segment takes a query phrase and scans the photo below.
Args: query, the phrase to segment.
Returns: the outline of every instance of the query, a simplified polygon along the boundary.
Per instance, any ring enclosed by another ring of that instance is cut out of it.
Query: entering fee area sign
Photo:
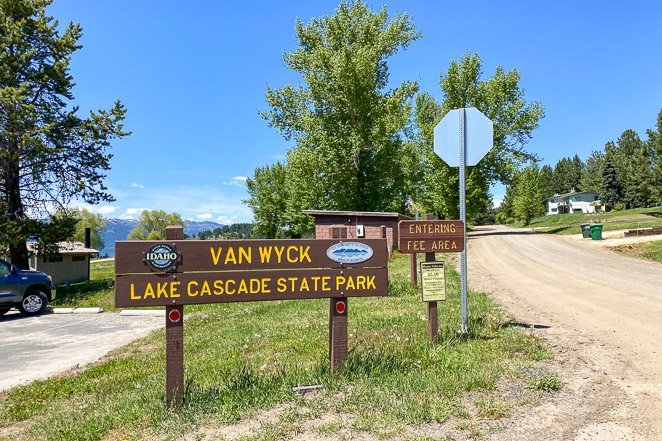
[[[462,252],[464,249],[464,223],[460,220],[403,220],[398,223],[398,246],[400,251],[404,253],[426,253],[449,252]]]
[[[217,241],[183,240],[183,229],[179,227],[167,227],[165,241],[119,241],[115,243],[115,307],[139,307],[166,306],[166,404],[171,407],[182,403],[184,387],[183,337],[184,305],[194,304],[298,299],[330,298],[329,321],[329,350],[331,371],[336,373],[348,357],[347,333],[348,298],[362,296],[386,296],[388,291],[387,254],[387,239],[364,239],[349,241],[327,240],[229,240]]]

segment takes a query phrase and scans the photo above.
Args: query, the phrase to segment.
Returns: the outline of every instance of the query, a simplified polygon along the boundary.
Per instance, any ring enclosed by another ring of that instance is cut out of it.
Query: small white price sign
[[[446,301],[445,266],[443,261],[437,261],[435,262],[421,262],[421,277],[422,299],[423,302],[429,302]]]

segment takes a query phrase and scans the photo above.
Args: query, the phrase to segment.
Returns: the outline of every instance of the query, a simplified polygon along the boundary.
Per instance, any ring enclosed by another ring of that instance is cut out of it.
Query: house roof
[[[573,196],[580,195],[588,194],[589,195],[599,195],[598,193],[594,192],[569,192],[571,193],[559,194],[555,195],[548,198],[548,200],[553,199],[561,199]]]
[[[63,242],[58,242],[59,253],[62,254],[80,255],[83,254],[95,254],[99,252],[99,251],[93,248],[86,248],[83,243],[79,242],[72,242],[67,241]],[[34,252],[36,251],[34,243],[28,242],[27,245],[29,252]]]
[[[323,210],[302,210],[303,213],[313,216],[344,216],[367,217],[392,217],[398,219],[412,219],[411,217],[394,212],[374,212],[352,211],[345,211]]]

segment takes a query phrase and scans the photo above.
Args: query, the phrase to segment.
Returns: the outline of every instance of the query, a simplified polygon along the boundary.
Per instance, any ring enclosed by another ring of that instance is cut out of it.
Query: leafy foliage
[[[605,160],[605,156],[604,153],[597,151],[593,151],[587,160],[581,176],[581,187],[583,191],[601,193],[603,189],[602,185],[603,179],[603,172]]]
[[[469,218],[487,209],[490,197],[488,193],[489,185],[496,182],[509,183],[521,164],[534,157],[523,149],[544,114],[543,106],[538,102],[528,103],[519,85],[520,73],[514,69],[507,72],[501,67],[497,67],[492,77],[486,80],[482,80],[482,62],[477,54],[466,53],[459,61],[451,61],[446,73],[439,79],[444,98],[440,104],[430,94],[423,92],[417,97],[414,115],[417,131],[417,144],[423,172],[423,187],[419,192],[422,204],[426,209],[442,217],[459,218],[459,207],[458,170],[448,166],[433,153],[433,129],[447,112],[455,108],[476,107],[494,122],[494,148],[475,166],[468,169],[466,186],[467,200],[467,212]]]
[[[162,210],[143,210],[136,226],[129,234],[127,238],[130,240],[161,240],[165,239],[166,227],[176,225],[184,226],[184,222],[179,214],[175,213],[167,213]]]
[[[406,156],[402,133],[409,123],[411,100],[418,88],[416,82],[404,82],[388,91],[388,58],[420,37],[407,14],[395,15],[390,21],[385,7],[376,13],[361,1],[342,2],[332,16],[315,17],[308,23],[297,21],[295,26],[298,48],[283,55],[286,67],[302,75],[303,84],[266,89],[266,97],[269,109],[261,115],[287,139],[295,141],[295,147],[288,153],[286,180],[287,205],[286,210],[287,228],[289,235],[300,235],[311,228],[311,219],[300,212],[304,208],[392,211],[404,211],[408,197],[407,191],[408,169],[403,160]]]
[[[245,202],[252,208],[255,223],[254,228],[257,235],[267,238],[283,238],[285,233],[285,213],[287,204],[286,177],[286,167],[281,162],[277,162],[272,166],[257,167],[252,178],[248,178],[246,182],[249,197]]]
[[[572,158],[563,158],[559,161],[557,163],[554,169],[552,179],[553,194],[561,194],[568,193],[572,191],[581,191],[585,190],[581,186],[581,178],[584,167],[583,161],[576,155]]]
[[[73,211],[73,216],[77,221],[73,236],[73,240],[80,242],[84,242],[85,236],[85,228],[90,228],[91,247],[101,251],[105,244],[102,238],[106,225],[106,220],[99,214],[95,214],[84,208]]]
[[[225,225],[210,231],[203,231],[198,233],[197,237],[202,240],[223,238],[224,239],[249,239],[258,237],[254,232],[254,224],[250,223],[236,223],[238,224]]]
[[[651,157],[651,193],[650,197],[652,202],[662,203],[662,109],[658,114],[657,119],[656,130],[650,129],[646,132],[648,137],[646,144],[649,153]]]
[[[529,225],[532,219],[545,214],[545,207],[543,203],[544,193],[540,170],[535,162],[523,170],[516,178],[517,194],[514,198],[513,203],[513,207],[516,218],[522,221],[525,225]]]
[[[602,181],[602,192],[600,196],[603,203],[608,207],[612,207],[622,199],[622,187],[619,181],[618,181],[616,169],[610,156],[608,154],[603,168]]]
[[[72,22],[60,31],[56,20],[46,15],[45,8],[51,2],[46,0],[23,1],[13,0],[0,0],[0,207],[4,215],[0,218],[1,246],[8,246],[12,262],[23,269],[28,267],[26,239],[32,237],[47,247],[71,234],[72,219],[67,217],[52,218],[46,223],[40,221],[50,212],[63,207],[75,197],[91,204],[113,200],[104,184],[105,172],[109,169],[111,155],[108,151],[111,140],[128,135],[123,129],[122,122],[126,111],[118,100],[111,109],[91,112],[88,118],[79,117],[76,106],[71,108],[73,79],[69,71],[69,63],[74,52],[81,48],[78,42],[82,34],[81,26]]]

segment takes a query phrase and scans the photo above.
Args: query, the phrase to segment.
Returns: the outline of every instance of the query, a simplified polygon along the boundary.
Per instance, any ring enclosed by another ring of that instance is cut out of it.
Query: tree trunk
[[[358,206],[355,208],[359,211],[368,211],[369,207],[369,202],[366,196],[366,184],[364,170],[364,164],[362,156],[363,149],[359,149],[355,156],[355,162],[357,182],[356,195],[356,199],[354,199],[358,202]]]
[[[4,169],[6,189],[7,216],[10,223],[23,224],[26,220],[26,218],[20,192],[19,162],[14,160],[10,147],[9,157]],[[29,263],[27,246],[24,238],[19,237],[17,243],[10,240],[9,247],[9,255],[11,263],[22,269],[29,269]]]

